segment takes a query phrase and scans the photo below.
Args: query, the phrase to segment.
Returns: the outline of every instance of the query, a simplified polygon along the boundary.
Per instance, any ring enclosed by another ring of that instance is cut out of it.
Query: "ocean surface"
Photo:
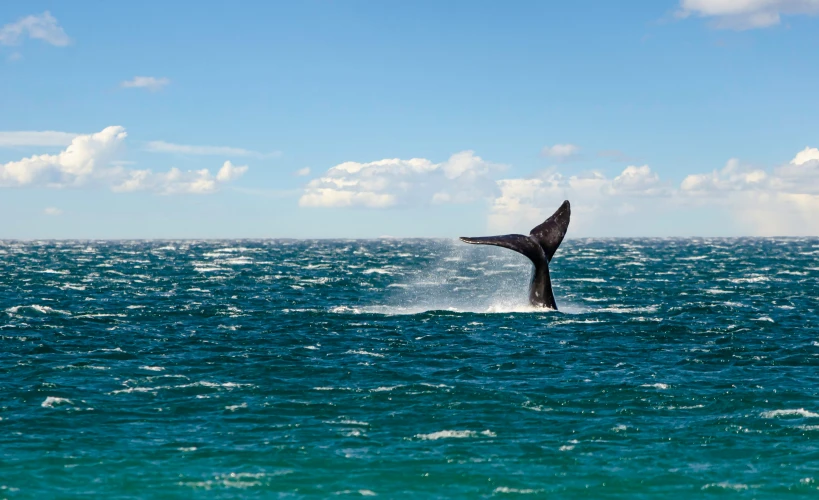
[[[691,497],[782,498],[819,494],[819,239],[577,239],[564,241],[550,267],[560,312],[536,310],[526,304],[530,262],[512,251],[445,240],[86,241],[0,242],[0,498],[141,497],[386,498],[687,498]]]

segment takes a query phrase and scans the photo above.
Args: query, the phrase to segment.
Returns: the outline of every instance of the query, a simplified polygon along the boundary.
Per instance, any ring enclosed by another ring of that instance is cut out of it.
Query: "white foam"
[[[423,440],[432,440],[456,438],[473,438],[479,436],[478,432],[470,430],[445,430],[427,434],[418,434],[413,437]],[[494,437],[497,435],[488,429],[479,434],[489,437]]]
[[[385,357],[385,355],[377,353],[370,352],[363,350],[349,350],[345,352],[348,354],[355,354],[364,355],[383,358]]]
[[[44,314],[56,313],[70,316],[70,312],[54,309],[48,306],[36,305],[18,306],[14,306],[7,309],[6,308],[6,312],[12,314],[16,314],[22,309],[31,309],[37,312]]]
[[[140,366],[139,368],[143,370],[154,371],[162,371],[166,368],[158,366]]]
[[[49,396],[41,403],[41,407],[48,408],[53,408],[57,405],[66,404],[73,404],[72,401],[66,398],[54,397]]]
[[[819,413],[815,413],[801,408],[799,409],[787,409],[768,411],[761,413],[762,418],[790,417],[814,418],[819,417]]]
[[[386,269],[380,268],[371,268],[371,269],[364,270],[362,274],[373,274],[375,273],[385,275],[391,275],[394,273],[391,271]]]
[[[400,387],[402,387],[402,385],[397,385],[395,386],[383,386],[372,389],[370,389],[370,392],[388,392]]]
[[[663,383],[656,383],[654,384],[644,384],[640,386],[643,387],[651,387],[664,390],[668,389],[668,385]]]
[[[503,493],[512,494],[510,493],[519,494],[533,494],[538,493],[544,491],[541,489],[523,489],[513,488],[503,486],[495,488],[492,493]]]
[[[704,485],[701,489],[704,490],[714,488],[726,489],[731,490],[738,491],[747,490],[748,486],[744,484],[738,483],[721,482],[719,483],[712,483]]]

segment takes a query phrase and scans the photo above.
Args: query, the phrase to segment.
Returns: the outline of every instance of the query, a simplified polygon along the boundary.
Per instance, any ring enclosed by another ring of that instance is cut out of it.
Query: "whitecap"
[[[705,485],[700,489],[704,490],[714,488],[727,489],[737,491],[747,490],[748,486],[744,484],[738,483],[721,482],[719,483],[710,483]]]
[[[815,413],[802,408],[798,409],[786,409],[767,411],[760,414],[764,418],[790,417],[814,418],[819,417],[819,413]]]
[[[380,268],[371,268],[371,269],[364,270],[362,274],[371,274],[375,273],[385,275],[391,275],[394,273],[386,269]]]
[[[455,438],[471,438],[476,437],[480,434],[475,431],[469,430],[445,430],[427,434],[418,434],[413,437],[423,440],[433,440]],[[495,435],[492,431],[486,430],[479,433],[489,437],[495,437]]]
[[[363,350],[349,350],[345,352],[347,353],[345,354],[355,354],[364,355],[383,358],[385,357],[385,355],[377,353],[370,352]]]
[[[544,491],[541,489],[521,489],[502,486],[495,488],[492,493],[505,493],[526,494],[531,494],[538,493]]]
[[[41,407],[48,408],[53,408],[57,405],[66,404],[73,404],[73,402],[67,398],[53,397],[49,396],[41,403]]]
[[[54,309],[48,306],[44,306],[35,304],[34,305],[16,306],[11,307],[5,310],[7,313],[16,314],[22,309],[31,309],[42,314],[48,314],[53,313],[65,315],[70,316],[70,313],[66,311]]]

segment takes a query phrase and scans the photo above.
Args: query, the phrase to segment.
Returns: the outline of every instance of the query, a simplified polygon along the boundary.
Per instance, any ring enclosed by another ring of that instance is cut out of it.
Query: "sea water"
[[[609,497],[634,498],[721,496],[761,499],[819,493],[819,239],[577,239],[564,241],[550,267],[559,312],[534,309],[526,303],[531,264],[522,256],[500,248],[468,246],[452,240],[90,241],[0,242],[0,498],[106,497],[425,498]]]

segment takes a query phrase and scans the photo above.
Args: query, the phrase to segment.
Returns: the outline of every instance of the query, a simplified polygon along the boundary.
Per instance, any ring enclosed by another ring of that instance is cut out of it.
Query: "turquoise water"
[[[514,252],[441,240],[320,241],[0,242],[0,498],[103,497],[423,497],[679,498],[709,496],[767,499],[819,493],[819,239],[635,239],[564,241],[551,266],[559,312],[543,312],[527,307],[528,260]]]

